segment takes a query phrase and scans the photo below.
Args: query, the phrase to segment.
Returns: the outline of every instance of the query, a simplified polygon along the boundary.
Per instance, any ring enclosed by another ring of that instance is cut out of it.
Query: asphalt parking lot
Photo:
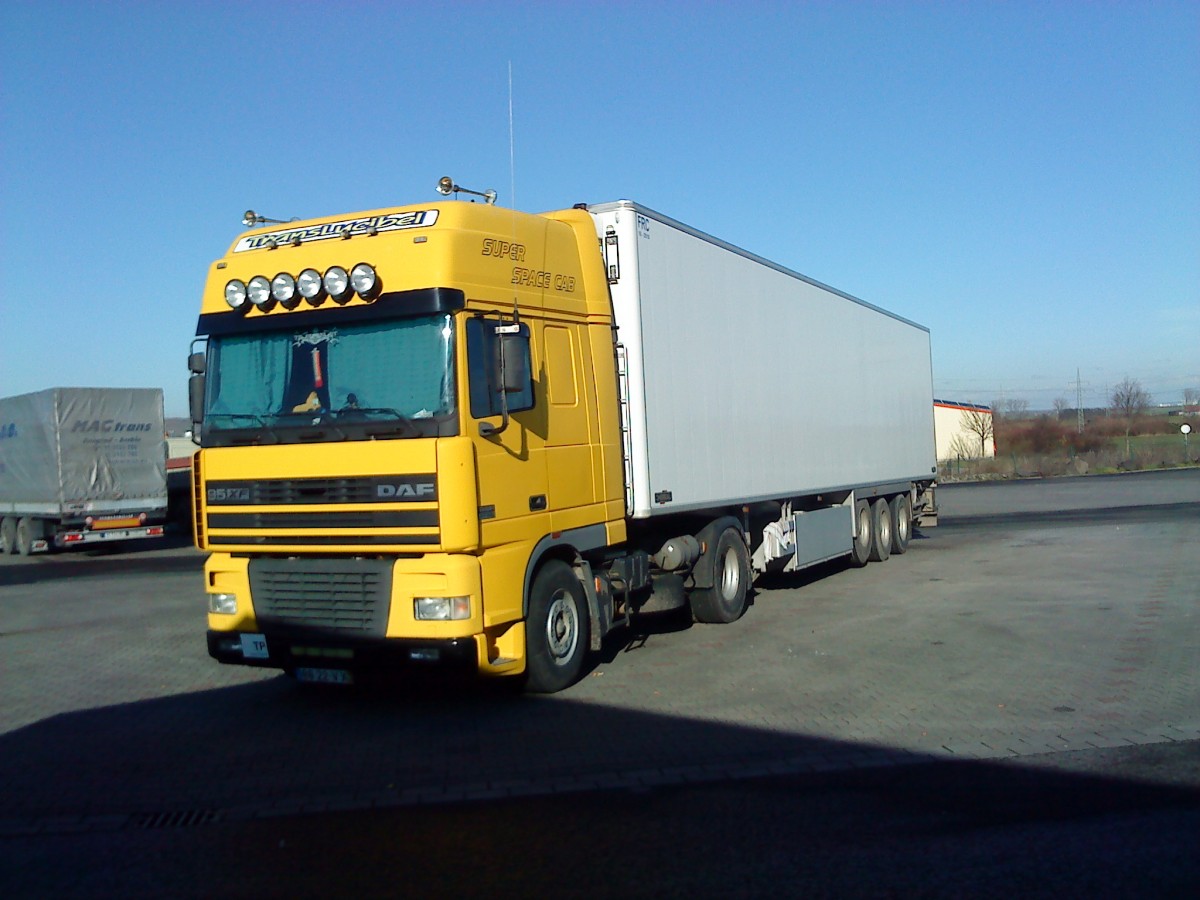
[[[760,584],[748,614],[729,627],[649,622],[614,638],[578,685],[553,697],[515,697],[501,691],[423,684],[388,691],[304,690],[274,673],[217,665],[205,653],[199,553],[185,546],[0,561],[0,793],[0,857],[18,850],[44,862],[11,883],[20,893],[46,886],[58,848],[129,841],[133,832],[190,829],[212,835],[239,823],[302,822],[375,810],[408,815],[460,808],[498,810],[570,796],[619,797],[702,787],[724,792],[765,779],[838,779],[884,773],[907,782],[929,765],[952,762],[1050,772],[1141,756],[1136,782],[1193,808],[1200,785],[1200,619],[1200,470],[1129,476],[942,488],[943,525],[916,539],[909,553],[858,571],[836,566]],[[103,894],[97,883],[79,879],[56,886]],[[1146,763],[1156,752],[1170,763]]]

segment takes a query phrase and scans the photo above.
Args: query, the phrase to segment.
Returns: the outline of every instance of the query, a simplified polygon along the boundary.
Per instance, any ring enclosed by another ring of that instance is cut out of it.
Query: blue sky
[[[1178,402],[1185,388],[1200,389],[1200,3],[595,3],[71,2],[7,0],[0,8],[5,51],[0,58],[0,396],[60,385],[162,386],[169,416],[186,414],[186,360],[207,267],[237,235],[245,208],[279,218],[333,214],[434,199],[439,176],[499,192],[501,204],[534,211],[628,198],[928,326],[932,332],[936,394],[958,400],[1026,399],[1036,409],[1073,396],[1077,369],[1089,405],[1100,405],[1121,378],[1136,377],[1160,402]],[[509,68],[512,72],[513,153],[510,167]]]

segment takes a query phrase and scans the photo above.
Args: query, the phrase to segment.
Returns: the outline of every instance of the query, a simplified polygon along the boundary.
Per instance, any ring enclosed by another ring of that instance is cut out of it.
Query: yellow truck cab
[[[367,672],[453,664],[485,675],[520,676],[536,692],[569,686],[608,631],[634,613],[690,606],[699,621],[727,622],[741,615],[755,573],[847,554],[866,561],[875,544],[897,547],[894,529],[906,530],[930,480],[920,435],[900,448],[909,458],[877,475],[819,473],[816,483],[795,473],[761,484],[763,466],[752,453],[743,461],[750,480],[729,479],[724,457],[706,494],[703,461],[674,461],[676,450],[651,451],[676,426],[663,411],[687,402],[688,387],[666,383],[691,365],[654,336],[698,327],[685,320],[663,326],[648,309],[651,236],[664,248],[686,237],[671,265],[694,269],[693,252],[757,279],[765,262],[628,202],[533,215],[482,203],[445,201],[251,228],[210,268],[190,360],[192,416],[201,445],[193,469],[195,543],[210,554],[205,565],[209,653],[220,662],[275,667],[308,681],[348,682]],[[726,443],[740,416],[697,388],[703,407],[699,434]],[[746,366],[747,353],[737,347],[730,361],[700,361],[699,377]],[[661,288],[662,307],[703,309],[703,297],[673,298],[670,286]],[[795,551],[796,523],[803,517],[801,533],[813,535],[815,556]],[[927,373],[928,332],[885,313],[888,324],[923,335]],[[933,392],[918,357],[915,396]],[[624,327],[613,316],[632,302]],[[854,300],[874,318],[882,312]]]

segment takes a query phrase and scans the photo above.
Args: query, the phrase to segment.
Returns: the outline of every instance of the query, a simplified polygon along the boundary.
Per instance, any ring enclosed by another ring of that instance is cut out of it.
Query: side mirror
[[[198,433],[198,425],[204,421],[204,405],[206,376],[202,373],[193,372],[189,379],[188,389],[189,393],[189,404],[191,420],[193,424],[193,432]],[[203,363],[203,356],[200,361]]]
[[[523,330],[523,326],[500,326],[519,329],[514,333],[503,332],[497,327],[500,362],[500,378],[495,379],[497,383],[502,384],[505,394],[522,393],[528,386],[531,376],[529,366],[530,361],[529,336],[527,330]]]
[[[508,428],[510,414],[508,395],[520,394],[528,390],[531,383],[530,333],[528,327],[518,322],[497,324],[494,328],[495,338],[491,362],[490,382],[500,388],[502,422],[498,427],[488,422],[481,422],[479,426],[480,434],[485,436],[498,435]]]
[[[197,374],[204,374],[206,370],[206,354],[202,352],[197,352],[189,354],[188,363],[188,369],[190,373]]]

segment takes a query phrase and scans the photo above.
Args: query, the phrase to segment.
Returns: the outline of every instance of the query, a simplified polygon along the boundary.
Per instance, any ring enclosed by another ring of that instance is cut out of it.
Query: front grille
[[[352,478],[348,479],[300,479],[264,481],[253,483],[253,504],[274,505],[301,503],[357,503],[378,501],[373,492],[374,485],[365,479]]]
[[[437,500],[436,475],[429,473],[340,478],[309,478],[250,480],[213,480],[206,484],[206,498],[209,506],[232,505],[279,505],[432,502]]]
[[[355,545],[439,546],[440,530],[436,475],[431,474],[381,475],[350,478],[312,478],[261,480],[210,480],[204,486],[206,516],[204,522],[208,546],[324,546],[331,548]],[[329,510],[334,504],[343,504],[351,509]],[[290,533],[263,534],[268,530]]]
[[[383,560],[339,559],[256,559],[249,562],[249,577],[256,616],[261,627],[290,626],[340,634],[384,636],[390,607],[391,583],[391,563]]]
[[[208,524],[210,528],[242,529],[285,528],[291,529],[304,528],[438,528],[439,516],[437,509],[433,510],[332,512],[324,511],[292,513],[209,513]],[[430,535],[422,535],[425,541],[430,541]],[[436,541],[438,535],[432,534],[432,540]]]

